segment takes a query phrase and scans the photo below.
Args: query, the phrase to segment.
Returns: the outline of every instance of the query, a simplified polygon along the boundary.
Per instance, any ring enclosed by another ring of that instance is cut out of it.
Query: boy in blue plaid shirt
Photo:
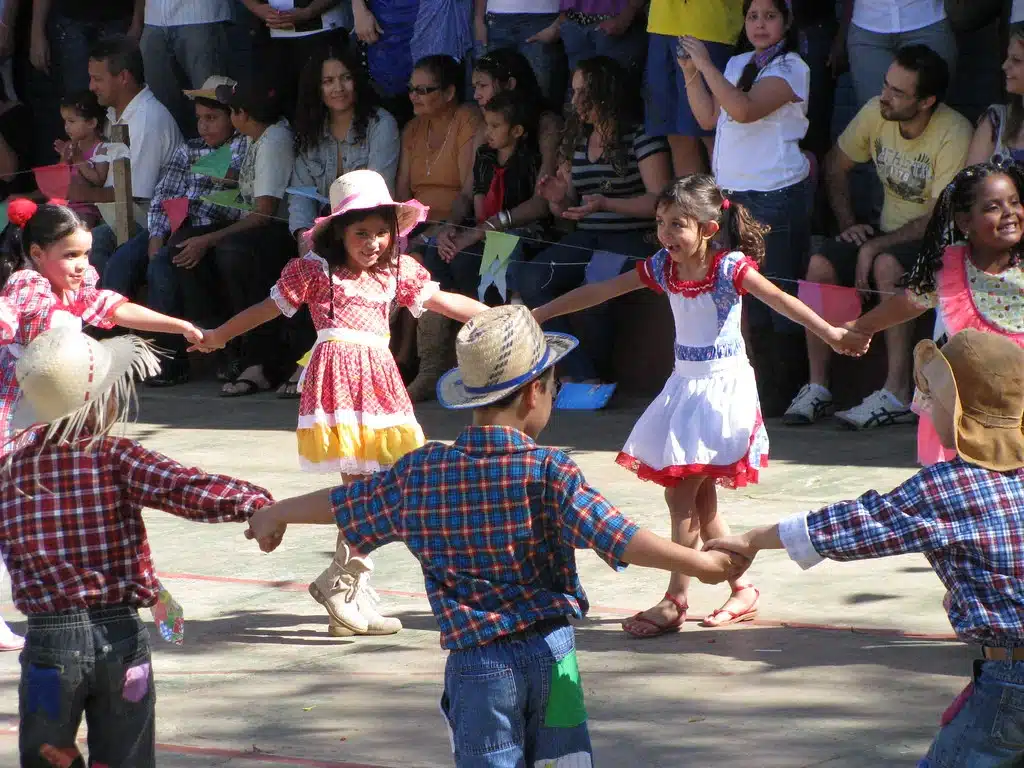
[[[920,768],[968,768],[1021,765],[1024,755],[1020,734],[1024,732],[1024,443],[1024,351],[1006,336],[969,329],[955,335],[941,350],[931,341],[922,341],[915,350],[916,401],[931,416],[943,446],[957,451],[955,459],[926,468],[886,495],[871,490],[859,498],[784,519],[781,523],[706,543],[753,558],[762,549],[783,549],[805,569],[826,559],[853,560],[923,552],[948,591],[944,604],[958,638],[982,645],[982,660],[976,662],[972,682],[942,717],[942,726]]]
[[[638,528],[585,482],[581,471],[564,452],[534,443],[550,418],[555,390],[553,366],[577,345],[574,337],[543,332],[525,307],[514,305],[489,309],[470,320],[457,336],[458,367],[438,382],[438,399],[449,408],[474,408],[473,423],[450,445],[431,443],[399,460],[390,471],[344,486],[285,501],[254,514],[248,534],[268,552],[277,546],[288,523],[335,523],[355,550],[365,553],[390,542],[403,541],[421,563],[431,606],[440,626],[442,647],[449,649],[442,704],[458,768],[516,768],[541,764],[580,768],[592,766],[592,756],[570,618],[582,618],[589,606],[577,574],[574,549],[591,548],[617,570],[629,563],[688,573],[710,583],[722,581],[746,567],[745,558],[718,551],[695,552]]]

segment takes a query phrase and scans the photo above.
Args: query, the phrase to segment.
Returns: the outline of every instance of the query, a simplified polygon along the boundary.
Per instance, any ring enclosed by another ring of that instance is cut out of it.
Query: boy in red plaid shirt
[[[158,360],[142,340],[128,335],[98,343],[74,328],[60,327],[45,331],[26,347],[15,370],[24,393],[12,421],[24,430],[0,467],[0,550],[11,575],[15,604],[28,618],[19,695],[21,768],[46,768],[56,756],[76,754],[75,739],[83,713],[87,721],[90,764],[121,768],[155,767],[155,700],[148,635],[137,609],[154,605],[159,590],[141,513],[144,505],[200,522],[245,521],[257,509],[273,502],[268,491],[248,483],[186,467],[133,441],[109,435],[116,422],[126,417],[134,395],[134,379],[158,372]],[[65,762],[85,768],[80,756]]]
[[[525,307],[512,304],[482,312],[466,324],[457,337],[458,366],[438,382],[438,399],[449,408],[473,408],[473,423],[450,446],[435,442],[405,456],[389,471],[333,490],[327,489],[264,508],[253,515],[247,535],[269,552],[278,545],[288,523],[336,523],[352,547],[362,553],[402,540],[422,564],[430,604],[441,628],[441,645],[449,650],[442,709],[450,731],[455,762],[461,768],[511,768],[539,764],[589,768],[593,761],[570,618],[582,618],[590,607],[576,571],[574,549],[592,548],[616,570],[629,563],[683,572],[709,582],[722,581],[742,570],[746,562],[722,552],[694,552],[637,527],[587,484],[575,463],[563,451],[539,446],[533,441],[548,423],[555,393],[554,365],[577,345],[574,337],[543,332]],[[336,600],[353,599],[359,584],[339,585]]]
[[[955,459],[927,467],[887,494],[870,491],[855,500],[837,503],[813,512],[794,515],[776,524],[706,543],[708,547],[721,547],[753,558],[761,549],[783,549],[805,569],[827,559],[846,561],[923,552],[948,591],[944,606],[959,639],[981,646],[981,660],[975,662],[973,680],[942,717],[942,726],[920,768],[973,768],[1024,765],[1024,620],[1024,377],[1024,350],[1006,336],[968,328],[956,334],[940,349],[930,341],[921,341],[915,351],[916,402],[931,418],[944,448],[957,451]]]

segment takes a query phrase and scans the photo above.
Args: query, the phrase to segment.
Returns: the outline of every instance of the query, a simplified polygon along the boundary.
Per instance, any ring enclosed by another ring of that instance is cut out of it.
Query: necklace
[[[455,122],[454,115],[450,122],[442,145],[434,156],[432,161],[428,155],[425,159],[426,176],[430,177],[433,169],[443,153],[446,146]],[[431,125],[428,121],[427,132],[427,151],[429,154]]]

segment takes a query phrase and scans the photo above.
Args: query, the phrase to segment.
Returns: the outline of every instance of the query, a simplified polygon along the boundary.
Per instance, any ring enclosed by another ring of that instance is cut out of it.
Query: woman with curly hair
[[[906,292],[889,298],[851,324],[853,329],[870,335],[915,318],[932,308],[938,312],[936,336],[953,335],[968,327],[1003,335],[1024,348],[1024,270],[1021,266],[1024,207],[1021,202],[1021,192],[1024,188],[1024,171],[1014,162],[991,162],[970,166],[959,172],[938,199],[923,240],[919,258],[904,280]],[[951,457],[942,447],[924,408],[914,408],[919,412],[918,460],[926,466]],[[920,394],[916,394],[915,405],[920,406]]]
[[[643,259],[656,249],[654,234],[656,198],[671,180],[671,164],[668,145],[664,138],[645,135],[639,119],[639,101],[621,65],[607,57],[596,57],[582,61],[573,75],[571,109],[559,154],[560,164],[556,174],[540,177],[537,190],[548,202],[553,217],[575,223],[575,230],[541,253],[531,263],[519,265],[517,278],[523,301],[532,308],[542,305],[584,283],[588,264],[596,250]],[[608,304],[579,313],[572,320],[581,345],[564,360],[562,382],[599,383],[608,372],[611,350],[611,318]],[[556,318],[548,323],[549,330],[567,330],[566,318]],[[632,269],[632,262],[627,260],[622,269]]]
[[[340,176],[351,171],[369,169],[382,175],[393,195],[399,162],[400,138],[397,122],[391,114],[377,105],[376,95],[359,60],[346,48],[329,47],[309,58],[301,73],[295,123],[296,156],[290,183],[291,189],[304,189],[304,194],[288,193],[289,230],[296,239],[300,258],[309,249],[304,234],[311,229],[324,206],[309,194],[314,193],[324,200],[328,199],[330,186]],[[298,398],[298,383],[302,369],[300,365],[278,392],[280,398],[291,399]],[[301,340],[313,343],[312,323],[305,318],[299,324],[309,338]]]

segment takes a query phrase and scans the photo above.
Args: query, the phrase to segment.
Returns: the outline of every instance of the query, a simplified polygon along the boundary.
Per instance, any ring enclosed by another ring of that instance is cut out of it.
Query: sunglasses
[[[421,96],[425,96],[441,90],[441,86],[414,86],[410,84],[407,91],[411,94],[415,94]]]

